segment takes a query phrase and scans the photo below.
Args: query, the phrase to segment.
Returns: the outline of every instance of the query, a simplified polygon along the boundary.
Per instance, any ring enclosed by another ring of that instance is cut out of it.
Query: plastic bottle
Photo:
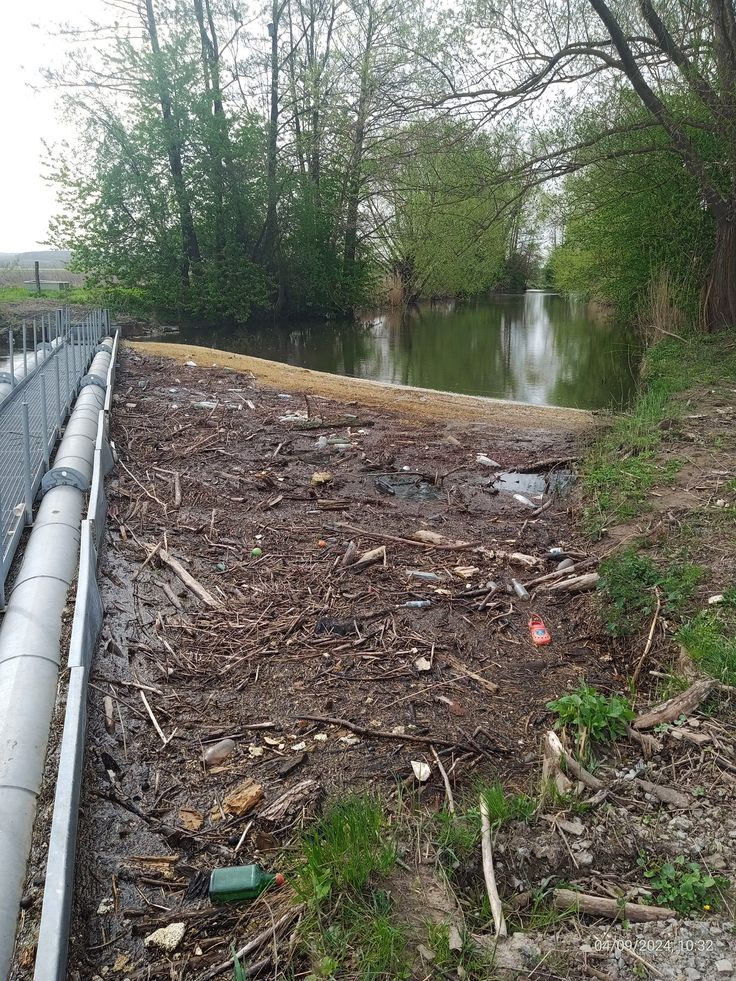
[[[210,877],[209,894],[211,902],[228,902],[240,900],[253,900],[272,884],[281,884],[284,880],[282,875],[265,873],[257,864],[244,866],[221,868],[213,870]]]
[[[235,748],[235,743],[232,739],[226,738],[207,748],[203,754],[205,763],[209,765],[220,762],[232,754]]]
[[[409,608],[425,608],[431,606],[431,600],[415,600],[413,601],[409,601],[401,605],[402,607]]]
[[[520,600],[525,601],[530,601],[530,596],[528,592],[524,586],[515,579],[511,579],[511,584],[516,594]]]
[[[532,502],[529,498],[519,493],[516,493],[512,495],[514,499],[523,504],[532,508],[536,509],[537,505]]]

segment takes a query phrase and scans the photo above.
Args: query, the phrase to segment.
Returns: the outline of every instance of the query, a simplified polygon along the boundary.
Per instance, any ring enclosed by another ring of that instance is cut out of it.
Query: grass
[[[606,623],[607,632],[615,637],[625,636],[642,628],[655,612],[659,598],[660,614],[668,616],[681,615],[689,598],[703,577],[704,571],[701,567],[684,562],[675,562],[663,567],[658,565],[649,557],[638,552],[634,546],[609,558],[601,564],[597,589]]]
[[[736,588],[725,591],[723,603],[699,612],[695,617],[683,625],[676,635],[676,639],[688,652],[690,656],[702,670],[724,684],[736,686],[736,593]]]
[[[405,933],[394,921],[394,900],[385,886],[397,860],[398,852],[393,833],[384,821],[382,804],[376,798],[354,796],[332,803],[318,822],[303,835],[304,864],[297,870],[295,886],[299,897],[308,905],[301,936],[310,952],[311,973],[309,979],[350,977],[364,979],[409,977]]]
[[[697,386],[719,387],[736,383],[736,333],[730,331],[714,335],[694,335],[682,341],[666,340],[649,349],[644,359],[642,389],[631,410],[615,418],[611,426],[601,434],[582,465],[583,486],[588,499],[583,516],[584,529],[594,539],[600,538],[606,528],[636,518],[646,508],[649,490],[672,482],[682,464],[675,459],[662,463],[657,454],[663,432],[657,428],[663,420],[676,418],[682,414],[682,407],[674,396]]]

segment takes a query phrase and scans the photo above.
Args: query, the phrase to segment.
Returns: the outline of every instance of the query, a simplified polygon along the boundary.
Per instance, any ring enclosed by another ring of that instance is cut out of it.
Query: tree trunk
[[[184,286],[188,288],[190,264],[194,263],[197,270],[201,260],[199,245],[183,174],[180,137],[178,121],[173,115],[171,98],[162,59],[152,0],[145,0],[146,23],[152,50],[159,98],[165,130],[167,134],[169,166],[180,216],[183,252],[180,268]]]
[[[706,278],[703,294],[704,326],[707,331],[712,332],[736,325],[736,206],[732,206],[728,213],[717,221],[715,249]]]

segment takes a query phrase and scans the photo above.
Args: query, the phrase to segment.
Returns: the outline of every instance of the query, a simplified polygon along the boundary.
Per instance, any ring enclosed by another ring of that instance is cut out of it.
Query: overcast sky
[[[0,97],[2,101],[2,148],[0,155],[0,252],[36,251],[46,239],[48,222],[55,209],[54,191],[45,185],[41,177],[42,138],[53,142],[70,135],[56,119],[53,92],[34,93],[29,86],[41,84],[39,67],[60,61],[64,43],[33,27],[33,23],[48,27],[60,21],[76,23],[84,22],[85,13],[101,9],[99,0],[5,0],[2,4],[2,29],[0,33]]]

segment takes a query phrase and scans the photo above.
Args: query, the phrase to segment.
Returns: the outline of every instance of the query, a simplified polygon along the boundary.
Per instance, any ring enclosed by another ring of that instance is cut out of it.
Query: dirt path
[[[526,404],[397,385],[331,374],[199,346],[135,341],[126,341],[127,345],[139,352],[172,358],[181,363],[191,361],[203,367],[214,366],[252,373],[258,384],[287,392],[314,394],[345,402],[355,401],[367,409],[387,409],[407,418],[439,421],[483,422],[496,426],[510,426],[526,429],[578,432],[591,431],[600,421],[596,413],[582,410]]]

